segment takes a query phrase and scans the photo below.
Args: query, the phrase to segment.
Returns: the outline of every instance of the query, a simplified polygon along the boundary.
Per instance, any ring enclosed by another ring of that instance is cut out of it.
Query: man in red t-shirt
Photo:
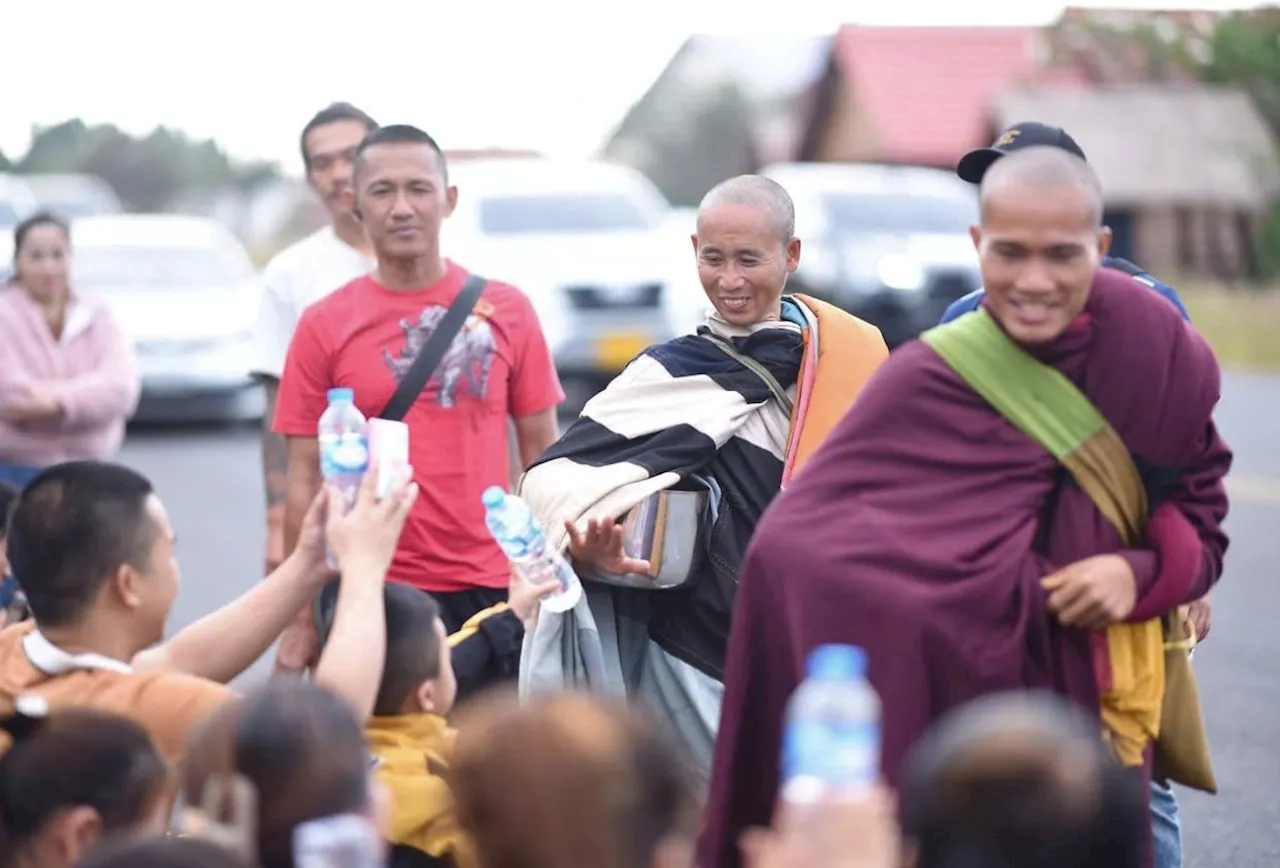
[[[278,395],[274,429],[288,438],[288,492],[285,515],[285,546],[291,551],[308,505],[322,484],[316,435],[330,387],[352,388],[357,406],[369,418],[382,412],[414,358],[466,281],[468,271],[440,256],[440,226],[454,208],[458,191],[448,184],[445,156],[431,137],[414,127],[398,125],[373,130],[358,147],[353,177],[357,211],[378,259],[374,272],[350,282],[304,310],[289,348]],[[439,601],[446,626],[453,632],[470,616],[506,598],[510,565],[484,526],[481,494],[488,486],[510,484],[508,417],[514,420],[521,462],[527,466],[557,439],[556,408],[565,398],[541,326],[527,297],[511,285],[490,281],[427,385],[403,419],[410,429],[410,458],[421,493],[406,523],[389,579],[429,591]],[[281,642],[276,666],[287,671],[305,668],[316,646],[310,613],[302,613]]]

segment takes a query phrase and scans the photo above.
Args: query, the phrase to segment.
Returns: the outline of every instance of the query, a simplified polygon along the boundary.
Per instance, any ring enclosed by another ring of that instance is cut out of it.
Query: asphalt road
[[[1237,452],[1230,482],[1234,502],[1227,526],[1232,538],[1225,577],[1215,594],[1214,630],[1195,658],[1221,789],[1218,797],[1181,793],[1187,854],[1186,868],[1256,868],[1280,863],[1280,548],[1280,378],[1237,375],[1227,378],[1218,418],[1225,437]],[[256,433],[248,428],[145,431],[132,432],[121,459],[151,476],[166,503],[179,536],[179,556],[185,574],[172,627],[177,628],[237,596],[260,576],[263,549],[262,504]],[[266,661],[261,661],[242,681],[251,682],[267,674]]]

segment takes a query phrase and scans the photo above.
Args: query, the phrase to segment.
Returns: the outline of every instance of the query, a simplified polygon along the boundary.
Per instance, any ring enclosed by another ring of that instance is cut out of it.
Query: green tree
[[[1094,15],[1082,10],[1058,23],[1056,30],[1063,35],[1062,45],[1080,44],[1077,37],[1085,36],[1093,49],[1083,55],[1084,64],[1098,85],[1198,80],[1206,83],[1236,87],[1248,94],[1276,133],[1280,136],[1280,7],[1223,13],[1207,29],[1197,23],[1202,13],[1153,12],[1132,20],[1124,27],[1116,25],[1105,10]]]
[[[110,124],[88,125],[78,118],[48,127],[36,127],[30,149],[15,168],[25,173],[68,172],[94,174],[110,184],[128,209],[138,211],[158,211],[171,206],[179,196],[196,192],[212,192],[229,187],[248,192],[279,175],[274,164],[259,162],[242,163],[233,160],[212,141],[195,141],[179,132],[160,126],[144,137],[136,138]]]
[[[1209,28],[1197,26],[1195,14],[1153,13],[1123,28],[1107,23],[1106,13],[1094,16],[1085,13],[1060,23],[1058,29],[1066,32],[1068,45],[1071,31],[1087,33],[1095,47],[1088,67],[1099,85],[1147,82],[1195,81],[1236,88],[1248,95],[1276,138],[1280,142],[1280,8],[1274,7],[1238,11],[1218,16]],[[1258,241],[1258,265],[1264,276],[1280,275],[1280,203],[1275,204]]]
[[[1223,19],[1215,29],[1210,40],[1209,57],[1204,69],[1204,79],[1209,82],[1238,87],[1248,94],[1276,137],[1280,141],[1280,9],[1271,8],[1235,13]],[[1280,274],[1280,203],[1275,203],[1258,244],[1260,271],[1269,276]]]
[[[1192,67],[1204,82],[1235,87],[1247,93],[1276,138],[1280,141],[1280,9],[1272,8],[1235,12],[1222,18],[1207,39],[1204,48],[1196,55],[1200,65]],[[1258,243],[1258,265],[1262,274],[1271,277],[1280,274],[1280,203],[1274,203]]]
[[[1272,7],[1258,10],[1237,12],[1223,18],[1209,38],[1208,57],[1202,68],[1203,80],[1212,83],[1235,86],[1248,93],[1276,135],[1280,138],[1280,8]]]

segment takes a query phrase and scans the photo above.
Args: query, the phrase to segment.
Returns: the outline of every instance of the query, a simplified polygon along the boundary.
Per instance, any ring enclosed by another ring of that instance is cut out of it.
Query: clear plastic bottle
[[[329,406],[320,418],[318,425],[318,439],[321,473],[325,484],[338,488],[344,495],[345,508],[350,510],[369,464],[368,428],[366,419],[355,406],[353,390],[346,388],[333,388],[327,394]],[[336,562],[330,551],[327,556],[330,569],[337,569]]]
[[[782,749],[782,797],[792,804],[811,804],[823,799],[864,795],[874,788],[880,777],[881,701],[866,677],[867,659],[865,651],[857,646],[832,644],[814,648],[807,661],[807,677],[796,690],[788,703]]]
[[[384,853],[385,845],[377,828],[366,817],[350,814],[340,814],[306,822],[295,827],[292,836],[292,862],[296,868],[381,868],[387,864]]]
[[[546,537],[527,504],[517,496],[508,494],[500,487],[494,486],[485,491],[482,498],[486,513],[486,526],[507,556],[528,581],[539,584],[554,580],[560,583],[562,589],[543,598],[542,605],[551,612],[563,612],[573,608],[581,597],[582,590],[580,582],[570,563],[561,555],[548,547]]]

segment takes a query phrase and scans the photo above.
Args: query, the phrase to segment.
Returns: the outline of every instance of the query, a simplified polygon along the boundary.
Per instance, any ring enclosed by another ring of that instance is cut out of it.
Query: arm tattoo
[[[286,438],[272,430],[279,380],[269,380],[264,383],[267,397],[262,436],[262,459],[267,508],[283,506],[287,491],[287,476],[288,464]]]

